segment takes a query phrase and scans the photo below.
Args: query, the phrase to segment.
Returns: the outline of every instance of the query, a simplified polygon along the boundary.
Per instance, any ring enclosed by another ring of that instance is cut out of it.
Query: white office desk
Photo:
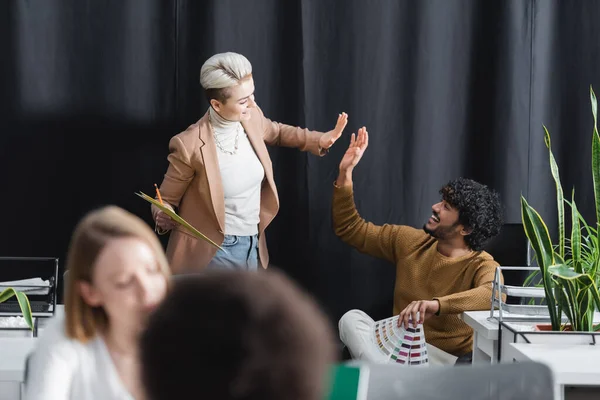
[[[24,380],[26,357],[33,351],[38,338],[28,337],[0,337],[0,400],[20,400],[22,395],[22,388]],[[58,305],[55,315],[61,315],[64,311],[63,305]],[[38,335],[42,335],[45,323],[38,328]]]
[[[0,338],[0,400],[17,400],[21,398],[22,384],[24,380],[25,364],[25,360],[34,348],[37,338]]]
[[[534,361],[544,363],[552,370],[555,383],[554,391],[556,400],[564,399],[564,386],[598,386],[598,393],[600,397],[600,362],[600,345],[593,346],[589,345],[558,345],[540,344],[512,343],[506,348],[507,358],[517,361]]]
[[[473,363],[496,363],[498,359],[498,348],[499,324],[497,320],[488,320],[491,311],[469,311],[462,314],[463,321],[469,325],[474,330],[473,339]]]
[[[499,343],[500,327],[497,319],[490,319],[490,310],[485,311],[475,311],[463,312],[462,317],[463,321],[469,325],[473,330],[473,363],[497,363],[499,360]],[[506,322],[517,330],[522,330],[526,331],[533,330],[533,326],[539,322],[532,321],[524,322],[518,322]],[[494,316],[498,315],[496,310]]]

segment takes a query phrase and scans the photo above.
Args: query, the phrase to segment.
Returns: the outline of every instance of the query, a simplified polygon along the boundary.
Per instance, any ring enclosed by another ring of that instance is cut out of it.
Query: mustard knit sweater
[[[355,206],[352,187],[334,187],[333,206],[333,221],[336,234],[345,242],[363,253],[390,261],[396,266],[396,274],[393,315],[398,315],[411,301],[437,299],[440,304],[439,316],[434,316],[425,321],[424,325],[426,342],[456,356],[460,356],[472,351],[473,331],[459,316],[466,310],[490,310],[492,282],[498,263],[486,252],[472,252],[464,256],[453,258],[445,257],[437,251],[437,240],[422,230],[407,226],[386,224],[380,227],[362,219],[358,213]]]

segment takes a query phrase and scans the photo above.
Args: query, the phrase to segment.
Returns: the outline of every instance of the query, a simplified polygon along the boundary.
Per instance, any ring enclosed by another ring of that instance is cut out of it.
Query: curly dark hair
[[[473,180],[462,177],[451,181],[441,188],[439,192],[444,200],[459,211],[459,218],[458,222],[471,230],[470,234],[465,236],[465,241],[469,248],[475,251],[481,250],[487,241],[497,235],[501,228],[503,222],[501,205],[498,193],[484,185]]]
[[[230,399],[241,400],[320,400],[327,389],[327,377],[331,364],[335,362],[335,339],[329,322],[315,301],[282,272],[269,269],[267,272],[229,271],[208,271],[175,279],[173,289],[153,314],[141,339],[141,378],[151,400],[189,399],[194,398],[226,400]]]

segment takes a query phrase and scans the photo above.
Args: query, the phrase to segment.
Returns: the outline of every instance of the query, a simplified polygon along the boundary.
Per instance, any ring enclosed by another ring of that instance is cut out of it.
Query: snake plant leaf
[[[590,87],[590,94],[593,117],[594,117],[594,122],[592,142],[592,176],[593,180],[596,215],[596,221],[600,223],[600,136],[597,127],[597,103],[596,96],[591,85]]]
[[[24,319],[30,329],[33,330],[33,320],[31,308],[29,300],[25,293],[21,292],[9,287],[0,293],[0,303],[4,302],[14,296],[16,296],[20,308]]]
[[[573,311],[567,295],[566,290],[562,285],[558,284],[554,287],[554,295],[556,300],[558,311],[559,316],[564,312],[570,322],[573,321]]]
[[[565,234],[564,207],[564,196],[561,182],[560,180],[559,169],[551,148],[551,141],[549,132],[545,125],[543,126],[545,134],[545,144],[548,149],[550,162],[551,174],[555,182],[556,190],[557,211],[559,240],[559,255],[564,258]]]
[[[544,290],[553,330],[559,330],[560,327],[561,315],[557,312],[555,299],[552,290],[553,285],[551,277],[548,270],[549,267],[555,264],[554,259],[554,251],[547,226],[534,208],[530,206],[525,198],[521,195],[521,205],[522,219],[526,235],[528,238],[536,254],[537,261],[540,266]]]
[[[576,272],[572,269],[563,264],[559,264],[555,265],[552,265],[547,268],[550,274],[558,278],[566,280],[576,280],[587,283],[593,283],[593,281],[588,274]]]
[[[558,167],[552,151],[549,130],[544,125],[544,139],[548,152],[552,176],[556,186],[556,192],[559,241],[555,244],[551,242],[546,225],[539,215],[521,195],[521,206],[522,220],[525,232],[533,248],[541,276],[553,330],[560,330],[561,315],[564,312],[575,331],[587,331],[600,330],[600,325],[593,326],[594,311],[600,310],[600,294],[598,289],[600,283],[600,137],[597,126],[597,99],[592,87],[590,85],[590,98],[594,122],[592,140],[592,172],[596,217],[594,223],[588,224],[579,212],[575,199],[575,190],[573,190],[570,201],[564,198]],[[565,236],[565,202],[571,209],[571,232],[570,237]]]
[[[572,204],[571,202],[572,220],[571,243],[572,264],[574,271],[580,273],[584,273],[581,265],[581,233],[580,220],[579,218],[580,214],[577,208],[574,197],[575,197],[575,191],[573,188],[572,195]]]
[[[594,329],[593,324],[593,317],[595,309],[600,306],[600,295],[596,286],[594,277],[586,273],[579,273],[562,264],[552,266],[548,268],[549,273],[558,280],[559,285],[567,289],[567,296],[570,308],[574,316],[570,320],[574,330],[585,331],[591,331]]]

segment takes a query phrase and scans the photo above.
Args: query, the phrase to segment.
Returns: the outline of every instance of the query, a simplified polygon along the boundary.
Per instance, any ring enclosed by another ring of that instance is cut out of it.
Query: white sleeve
[[[77,353],[76,344],[66,338],[64,334],[64,322],[57,327],[48,328],[39,340],[35,349],[28,359],[26,383],[24,389],[24,400],[70,400],[71,384],[75,371],[77,371],[79,359]]]

